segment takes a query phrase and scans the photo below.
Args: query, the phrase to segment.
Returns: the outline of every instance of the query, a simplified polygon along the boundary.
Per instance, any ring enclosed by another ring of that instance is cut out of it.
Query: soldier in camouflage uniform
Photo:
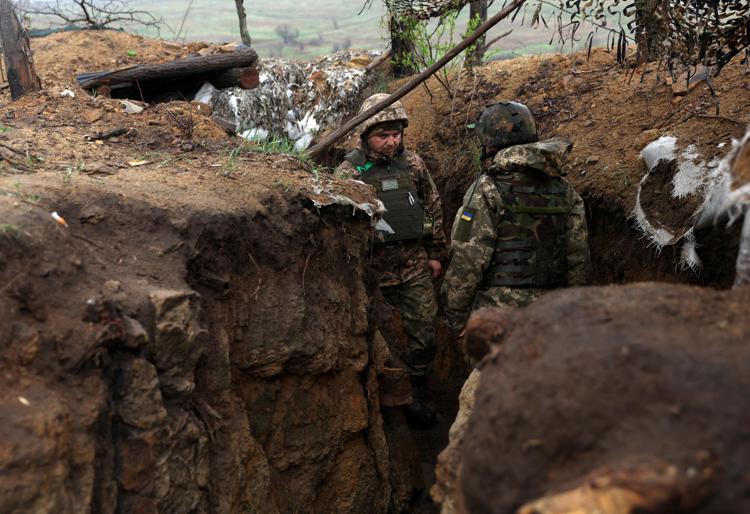
[[[500,304],[523,307],[553,288],[585,284],[590,261],[583,201],[563,177],[565,159],[573,144],[561,137],[539,142],[533,116],[526,106],[515,102],[502,102],[488,107],[478,119],[477,128],[486,161],[492,159],[466,193],[463,204],[456,216],[452,231],[452,256],[442,288],[448,325],[456,333],[461,331],[472,310]]]
[[[434,355],[434,342],[437,305],[432,280],[440,276],[446,253],[446,243],[443,229],[442,208],[437,189],[421,157],[403,147],[403,130],[408,124],[408,117],[400,102],[396,102],[360,125],[360,148],[347,154],[344,161],[337,169],[337,175],[362,180],[372,186],[387,209],[376,229],[373,245],[371,265],[385,300],[400,313],[409,341],[409,351],[405,359],[413,385],[421,386],[426,371]],[[417,401],[407,411],[417,422],[427,425],[434,423],[436,415]],[[361,107],[360,113],[386,98],[387,94],[377,94],[368,98]]]
[[[441,291],[448,327],[456,335],[461,333],[471,312],[479,308],[504,305],[522,308],[553,288],[585,284],[590,263],[584,207],[581,198],[562,177],[564,161],[573,144],[563,138],[555,138],[539,142],[533,116],[526,106],[515,102],[502,102],[487,107],[481,115],[476,126],[483,149],[484,166],[479,176],[466,193],[452,228],[451,258]],[[480,371],[474,368],[461,391],[459,413],[450,430],[449,445],[439,457],[439,461],[448,461],[460,476],[463,438],[466,423],[474,406],[475,394],[480,381]],[[442,514],[453,514],[459,502],[456,487],[459,477],[441,484]]]

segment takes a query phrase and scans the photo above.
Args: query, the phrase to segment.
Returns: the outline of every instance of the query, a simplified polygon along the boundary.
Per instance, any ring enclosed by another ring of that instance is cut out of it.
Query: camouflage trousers
[[[408,337],[408,353],[404,360],[409,373],[412,377],[420,377],[424,376],[434,357],[435,351],[435,325],[437,314],[437,306],[434,289],[429,273],[425,271],[412,280],[395,286],[380,287],[383,296],[388,304],[400,313],[404,329]]]
[[[490,287],[486,289],[479,289],[472,306],[472,311],[487,307],[506,305],[514,307],[525,307],[537,299],[551,289],[530,288]]]

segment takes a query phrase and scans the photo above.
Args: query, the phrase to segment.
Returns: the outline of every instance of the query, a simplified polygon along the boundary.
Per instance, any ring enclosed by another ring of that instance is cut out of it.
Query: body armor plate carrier
[[[383,230],[377,230],[375,243],[387,243],[408,240],[417,240],[423,238],[426,229],[425,222],[425,209],[416,187],[412,180],[408,164],[402,153],[389,162],[375,163],[366,160],[360,151],[356,150],[346,155],[345,159],[354,165],[359,173],[359,179],[375,188],[377,196],[386,208],[383,218],[393,233]]]
[[[516,172],[494,176],[495,184],[503,200],[504,212],[498,228],[495,248],[490,265],[485,273],[483,287],[547,288],[564,285],[566,278],[566,221],[571,209],[566,182],[558,177],[550,177],[535,171],[525,173]]]

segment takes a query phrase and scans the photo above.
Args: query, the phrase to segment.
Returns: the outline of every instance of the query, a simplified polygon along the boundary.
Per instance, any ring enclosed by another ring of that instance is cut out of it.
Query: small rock
[[[190,290],[156,290],[149,293],[149,298],[154,308],[157,320],[159,320],[168,312],[177,306],[187,301],[193,296],[195,295],[195,292]]]
[[[117,293],[121,291],[121,282],[116,280],[109,280],[104,283],[104,289],[112,293]]]
[[[82,117],[85,121],[89,123],[93,123],[97,121],[102,118],[102,112],[99,110],[89,110],[83,113]]]
[[[583,124],[584,127],[589,127],[593,125],[593,121],[591,120],[586,120]]]
[[[208,116],[212,115],[212,109],[210,105],[206,103],[193,100],[190,104],[194,105],[198,113]]]
[[[148,343],[149,337],[147,332],[141,324],[136,319],[123,315],[122,320],[123,329],[126,335],[125,342],[125,347],[131,349],[136,349],[144,346]]]
[[[594,164],[598,162],[600,160],[598,156],[589,156],[586,160],[586,164]]]
[[[124,107],[124,111],[129,114],[138,114],[143,112],[144,108],[137,104],[131,101],[127,100],[120,100],[120,102]]]

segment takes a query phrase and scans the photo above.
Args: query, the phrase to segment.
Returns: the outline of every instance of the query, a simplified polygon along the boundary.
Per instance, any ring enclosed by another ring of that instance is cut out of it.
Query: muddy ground
[[[364,203],[372,197],[353,182],[337,181],[292,158],[267,154],[230,136],[184,101],[150,105],[140,114],[127,114],[118,100],[91,97],[71,83],[76,73],[175,59],[200,50],[204,45],[183,47],[117,32],[56,34],[33,42],[36,62],[45,90],[11,103],[8,90],[0,92],[0,227],[4,406],[24,430],[37,431],[34,455],[16,454],[2,468],[27,481],[10,484],[19,509],[53,512],[84,504],[105,513],[115,505],[158,510],[178,494],[155,475],[163,474],[185,492],[184,504],[224,513],[265,505],[263,512],[328,512],[332,501],[340,512],[361,512],[363,507],[407,509],[447,438],[447,427],[454,414],[462,367],[445,337],[433,387],[442,417],[439,430],[418,435],[424,470],[419,478],[412,461],[395,462],[386,447],[403,445],[405,454],[414,449],[408,429],[373,404],[369,368],[367,303],[363,283],[368,217],[346,206],[317,207],[330,191]],[[612,55],[597,49],[590,55],[558,55],[492,63],[463,78],[455,100],[434,81],[403,99],[411,119],[405,142],[425,158],[441,191],[448,225],[474,172],[465,127],[487,103],[508,97],[526,102],[538,118],[542,137],[566,135],[575,141],[569,178],[586,200],[596,283],[660,280],[726,287],[732,281],[737,239],[719,228],[702,238],[705,267],[699,275],[676,270],[676,250],[650,251],[629,222],[637,184],[645,170],[637,152],[655,137],[669,133],[699,145],[707,158],[723,154],[717,144],[742,134],[750,113],[750,78],[744,65],[732,62],[713,83],[719,102],[702,86],[675,100],[661,70],[618,68]],[[170,323],[182,326],[184,363],[168,357]],[[126,318],[137,320],[148,342],[118,328],[106,332]],[[129,132],[105,141],[89,141],[86,136],[122,128]],[[176,471],[181,458],[195,463],[197,472],[189,477]],[[139,388],[152,400],[138,403],[121,384]],[[41,472],[54,479],[46,492],[32,486]],[[212,341],[209,352],[196,351],[204,336]],[[54,420],[64,420],[65,431],[48,430]],[[164,300],[159,291],[183,292]],[[183,317],[176,321],[169,314],[177,307]],[[26,417],[29,402],[39,417]],[[90,298],[97,313],[85,314]],[[170,434],[166,446],[155,434]]]
[[[474,413],[468,422],[461,485],[467,512],[482,514],[513,512],[541,496],[579,489],[579,494],[565,510],[562,499],[555,507],[522,510],[526,512],[738,513],[748,511],[748,422],[746,389],[750,380],[746,363],[750,328],[746,315],[750,292],[747,287],[729,291],[660,283],[646,283],[623,286],[580,288],[550,293],[526,309],[483,365]],[[615,487],[630,491],[619,500],[605,499]],[[597,494],[602,499],[597,509],[589,499]]]

